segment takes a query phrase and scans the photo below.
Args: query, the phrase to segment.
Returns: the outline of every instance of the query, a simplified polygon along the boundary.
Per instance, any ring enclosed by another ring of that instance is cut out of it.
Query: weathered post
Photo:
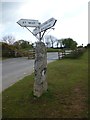
[[[47,91],[47,82],[46,78],[47,64],[47,56],[46,47],[44,43],[40,41],[36,43],[35,56],[34,71],[35,75],[34,88],[34,96],[39,97],[43,94],[41,93],[45,93],[43,92]]]
[[[53,18],[51,18],[45,22],[41,24],[38,20],[26,19],[20,19],[17,23],[22,27],[24,27],[32,33],[32,34],[40,41],[36,43],[35,53],[35,57],[34,70],[35,75],[34,88],[33,92],[34,96],[39,97],[46,91],[47,91],[47,82],[46,78],[47,64],[47,54],[45,44],[42,42],[41,41],[46,31],[54,26],[57,20]],[[33,32],[27,27],[35,27],[35,30],[34,28]],[[37,36],[38,35],[40,36]]]

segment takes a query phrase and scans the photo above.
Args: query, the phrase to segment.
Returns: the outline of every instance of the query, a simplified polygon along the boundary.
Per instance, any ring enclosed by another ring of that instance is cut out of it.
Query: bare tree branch
[[[11,35],[7,35],[2,38],[2,42],[4,42],[8,44],[13,44],[15,40],[15,37]]]

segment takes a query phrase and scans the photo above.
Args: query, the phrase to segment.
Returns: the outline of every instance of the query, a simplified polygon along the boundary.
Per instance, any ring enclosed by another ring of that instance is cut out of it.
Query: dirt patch
[[[70,113],[70,115],[76,118],[79,117],[77,118],[81,117],[79,118],[84,117],[88,118],[88,103],[87,105],[88,101],[88,96],[87,92],[84,91],[80,85],[79,85],[75,87],[74,87],[72,91],[72,94],[70,98],[70,102],[69,106],[65,107],[68,109],[68,113]]]

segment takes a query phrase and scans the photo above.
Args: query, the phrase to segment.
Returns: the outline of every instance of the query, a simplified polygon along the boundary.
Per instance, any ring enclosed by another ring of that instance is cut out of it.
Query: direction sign
[[[26,19],[20,19],[17,23],[22,27],[35,27],[39,26],[39,21],[38,20]]]
[[[33,31],[33,34],[36,35],[40,32],[40,30],[37,26]]]
[[[35,35],[39,33],[40,32],[44,31],[54,26],[57,20],[53,18],[51,18],[45,22],[41,24],[40,24],[39,28],[37,27],[33,30],[33,34],[35,34]]]
[[[51,18],[45,22],[44,23],[40,25],[40,30],[41,32],[50,28],[54,26],[57,20],[53,18]]]

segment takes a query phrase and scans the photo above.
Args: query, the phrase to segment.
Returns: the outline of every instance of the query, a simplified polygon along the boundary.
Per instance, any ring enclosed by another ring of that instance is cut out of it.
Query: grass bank
[[[87,51],[81,58],[73,60],[70,59],[58,60],[52,63],[48,64],[47,78],[48,84],[48,89],[47,93],[43,94],[40,98],[34,98],[32,94],[34,80],[34,76],[33,74],[24,78],[9,88],[5,90],[2,94],[2,104],[3,110],[2,108],[3,118],[87,118],[88,116],[88,71],[88,60],[87,55],[88,57]]]
[[[47,52],[57,52],[61,50],[58,48],[47,48]]]

